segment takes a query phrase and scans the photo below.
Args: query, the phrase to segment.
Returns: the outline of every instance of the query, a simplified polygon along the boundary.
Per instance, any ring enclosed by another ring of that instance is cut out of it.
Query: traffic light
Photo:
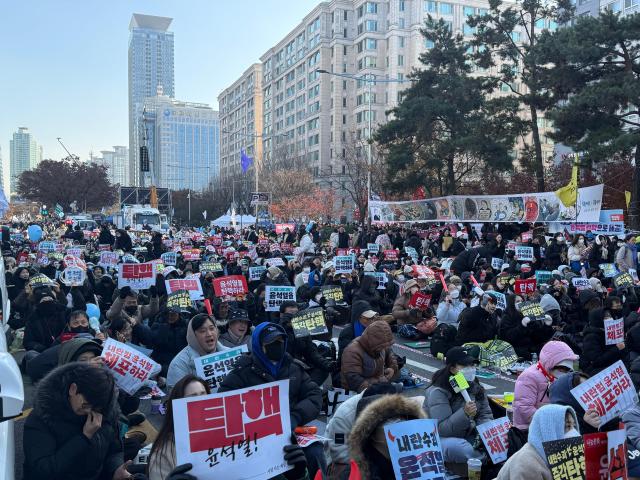
[[[149,172],[150,170],[149,158],[148,151],[148,147],[146,146],[141,146],[140,149],[140,171],[143,172]]]

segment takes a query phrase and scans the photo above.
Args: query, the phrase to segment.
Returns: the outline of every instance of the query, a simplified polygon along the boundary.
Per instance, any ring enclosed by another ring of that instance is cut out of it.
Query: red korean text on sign
[[[153,265],[149,263],[143,263],[141,264],[124,264],[122,268],[123,278],[128,279],[145,279],[153,277]]]
[[[525,295],[530,294],[535,292],[536,288],[536,279],[530,279],[522,280],[524,279],[519,279],[515,281],[514,290],[516,294]]]
[[[200,290],[199,289],[198,280],[194,279],[175,279],[173,280],[169,280],[170,289],[172,293],[179,290],[196,291]]]
[[[214,279],[213,282],[215,295],[219,297],[234,296],[245,294],[248,292],[248,288],[245,277],[241,275],[234,275]]]
[[[421,292],[415,292],[412,296],[408,305],[410,308],[414,308],[423,311],[429,308],[432,296]]]

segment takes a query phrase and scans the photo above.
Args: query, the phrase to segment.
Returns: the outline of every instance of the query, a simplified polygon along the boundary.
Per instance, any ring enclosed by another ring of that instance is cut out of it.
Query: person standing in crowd
[[[615,261],[616,266],[620,272],[626,272],[630,269],[636,269],[636,251],[635,240],[636,238],[634,234],[630,234],[625,237],[625,242],[621,245],[616,254]]]

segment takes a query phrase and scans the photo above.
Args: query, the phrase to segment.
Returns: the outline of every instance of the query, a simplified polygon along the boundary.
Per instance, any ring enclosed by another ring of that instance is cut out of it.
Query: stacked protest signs
[[[198,278],[187,278],[183,279],[177,279],[165,280],[166,289],[168,294],[181,290],[185,290],[189,292],[192,301],[201,300],[205,297],[204,296],[201,283]]]
[[[553,441],[544,442],[543,446],[552,475],[553,480],[583,480],[585,475],[585,468],[584,445],[583,438],[580,436]]]
[[[160,371],[160,365],[138,350],[113,339],[109,338],[105,342],[101,356],[104,360],[104,365],[111,370],[113,374],[118,387],[131,395],[138,391],[145,383],[147,383],[152,375]]]
[[[205,380],[209,385],[212,392],[216,392],[220,384],[228,374],[235,366],[237,362],[241,357],[242,353],[249,352],[246,345],[241,346],[199,357],[194,360],[197,376]]]
[[[154,264],[150,263],[123,263],[118,265],[118,289],[121,289],[127,286],[134,290],[142,290],[150,288],[156,282]]]
[[[296,294],[294,286],[279,286],[267,285],[265,288],[265,300],[266,304],[265,311],[279,311],[280,304],[290,301],[296,301]]]
[[[324,317],[323,309],[321,307],[305,309],[294,316],[293,316],[291,324],[294,331],[295,337],[302,337],[323,334],[328,332]]]
[[[233,275],[213,279],[214,292],[217,297],[225,299],[234,299],[240,296],[245,296],[248,292],[248,288],[246,278],[242,275]]]
[[[275,382],[219,394],[173,400],[175,441],[177,464],[191,463],[194,467],[188,472],[197,478],[213,478],[226,479],[247,478],[247,472],[251,472],[251,480],[267,480],[292,469],[284,459],[283,447],[290,444],[291,432],[289,402],[289,380]]]
[[[496,465],[507,460],[508,442],[507,438],[509,430],[511,426],[509,419],[505,416],[476,426],[478,432],[493,463]]]

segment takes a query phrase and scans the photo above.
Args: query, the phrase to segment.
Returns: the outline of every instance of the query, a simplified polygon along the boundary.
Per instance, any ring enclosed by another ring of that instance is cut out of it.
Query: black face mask
[[[293,315],[288,313],[282,313],[280,316],[280,324],[284,326],[290,326]]]
[[[90,333],[90,331],[89,327],[78,326],[80,327],[71,328],[70,327],[69,332],[74,333]]]
[[[125,312],[129,315],[133,315],[137,313],[138,307],[136,306],[128,306],[124,308]]]
[[[285,347],[284,342],[276,341],[271,343],[264,346],[266,356],[270,360],[276,362],[280,361],[283,357],[285,352]]]
[[[621,308],[617,308],[615,309],[611,309],[611,313],[614,318],[619,318],[622,314],[623,309]]]

